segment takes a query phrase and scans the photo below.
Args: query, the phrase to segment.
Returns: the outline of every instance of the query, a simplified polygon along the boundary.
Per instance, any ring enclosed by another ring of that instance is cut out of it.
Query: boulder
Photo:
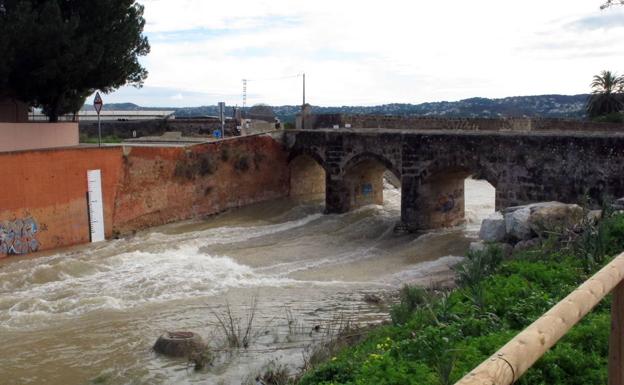
[[[495,212],[482,221],[479,236],[481,240],[489,242],[500,242],[504,240],[506,236],[506,227],[505,220],[503,216],[500,212]]]
[[[599,222],[602,218],[602,210],[590,210],[587,214],[587,219],[590,223],[595,224]]]
[[[530,249],[538,246],[541,244],[541,240],[538,238],[532,238],[534,239],[524,240],[519,242],[513,247],[513,251],[515,252]]]
[[[624,210],[624,197],[618,199],[613,202],[612,206],[614,210]]]
[[[531,209],[529,206],[517,207],[512,211],[504,214],[505,228],[508,236],[516,240],[526,240],[531,238],[532,233],[529,224],[529,218],[531,213]]]
[[[478,241],[476,242],[471,242],[469,246],[469,251],[472,252],[481,252],[486,250],[487,246],[483,241]]]
[[[575,204],[566,204],[558,202],[548,202],[528,206],[530,209],[530,215],[528,219],[528,225],[532,231],[539,235],[546,233],[559,233],[567,229],[572,229],[580,225],[584,218],[584,212],[582,208]]]
[[[507,259],[511,258],[512,256],[513,251],[514,247],[511,245],[507,243],[498,243],[497,246],[500,247],[503,253],[504,258]]]

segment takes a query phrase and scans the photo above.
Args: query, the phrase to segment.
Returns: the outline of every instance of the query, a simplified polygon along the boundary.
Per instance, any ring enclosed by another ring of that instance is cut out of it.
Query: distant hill
[[[365,106],[313,107],[314,113],[332,113],[421,116],[491,118],[504,117],[536,117],[559,118],[584,118],[584,108],[588,93],[578,95],[547,95],[510,97],[498,99],[478,98],[473,98],[452,102],[443,101],[418,104],[387,104],[376,106]],[[162,107],[141,107],[131,103],[119,103],[117,104],[108,104],[106,108],[120,110],[176,110],[176,117],[207,116],[216,116],[218,112],[218,106],[186,107],[182,108]],[[275,114],[284,122],[293,122],[296,113],[300,111],[300,106],[286,105],[282,106],[273,106]],[[231,115],[231,108],[227,108],[226,114]]]
[[[103,106],[108,110],[123,111],[141,111],[150,110],[154,111],[157,110],[169,110],[174,111],[179,108],[159,107],[145,107],[137,105],[133,103],[107,103]],[[88,103],[81,108],[81,110],[93,110],[93,105]]]

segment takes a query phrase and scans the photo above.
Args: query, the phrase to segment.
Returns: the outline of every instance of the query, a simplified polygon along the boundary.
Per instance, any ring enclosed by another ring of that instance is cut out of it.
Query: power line
[[[260,78],[252,79],[246,78],[242,79],[243,86],[242,105],[242,110],[244,113],[247,103],[247,86],[248,82],[255,82],[274,81],[279,80],[294,79],[303,76],[304,86],[304,105],[305,103],[305,73],[297,73],[299,74],[280,76],[281,77],[265,78]]]
[[[297,78],[303,75],[299,73],[298,74],[282,76],[281,77],[265,78],[247,79],[243,79],[249,82],[268,81],[282,80],[287,79]]]

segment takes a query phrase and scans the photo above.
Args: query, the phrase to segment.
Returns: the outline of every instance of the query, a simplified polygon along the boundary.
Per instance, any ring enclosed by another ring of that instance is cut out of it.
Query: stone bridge
[[[624,197],[624,133],[615,132],[523,131],[413,130],[390,129],[317,129],[291,131],[284,133],[291,166],[291,196],[325,193],[326,213],[342,213],[363,205],[383,202],[383,174],[389,171],[401,182],[401,221],[411,231],[451,226],[461,223],[464,217],[464,180],[468,177],[486,180],[496,188],[496,209],[534,202],[555,200],[568,203],[578,203],[587,199],[595,206],[605,199]]]

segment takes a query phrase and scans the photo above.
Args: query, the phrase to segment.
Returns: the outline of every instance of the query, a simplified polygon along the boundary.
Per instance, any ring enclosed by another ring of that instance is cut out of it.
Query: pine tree
[[[53,123],[60,115],[77,111],[83,104],[87,96],[98,90],[109,92],[128,83],[140,87],[147,76],[147,72],[138,61],[138,57],[148,54],[150,49],[147,38],[142,35],[145,22],[143,15],[143,6],[132,0],[4,0],[5,12],[0,15],[0,79],[0,95],[13,97],[41,108]]]

